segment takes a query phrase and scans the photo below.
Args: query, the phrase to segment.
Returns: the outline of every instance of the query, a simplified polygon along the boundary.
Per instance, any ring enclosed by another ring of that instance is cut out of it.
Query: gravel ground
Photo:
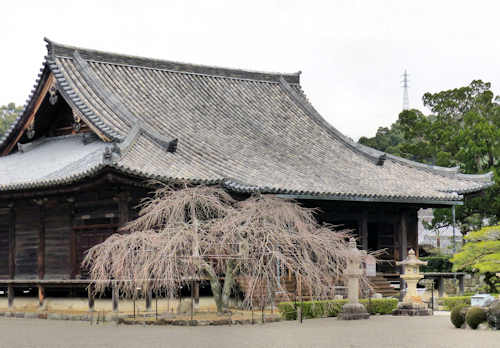
[[[19,347],[122,347],[300,347],[417,347],[496,347],[500,347],[500,332],[487,330],[454,329],[447,316],[437,315],[432,317],[407,317],[375,316],[368,320],[352,321],[341,321],[334,318],[307,320],[300,326],[295,322],[285,322],[248,326],[182,327],[118,326],[114,324],[92,326],[84,322],[4,318],[0,318],[0,347],[14,348]]]

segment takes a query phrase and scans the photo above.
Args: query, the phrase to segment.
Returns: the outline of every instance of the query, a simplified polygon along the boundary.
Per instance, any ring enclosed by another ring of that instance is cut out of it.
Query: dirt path
[[[447,316],[421,317],[412,318],[408,317],[376,316],[369,320],[357,321],[341,321],[334,318],[307,320],[299,327],[296,322],[282,322],[263,325],[215,327],[164,327],[120,326],[109,324],[91,327],[89,323],[66,321],[0,318],[0,347],[12,348],[23,347],[94,347],[267,347],[408,347],[479,347],[483,348],[500,347],[500,332],[485,330],[459,330],[452,327]]]

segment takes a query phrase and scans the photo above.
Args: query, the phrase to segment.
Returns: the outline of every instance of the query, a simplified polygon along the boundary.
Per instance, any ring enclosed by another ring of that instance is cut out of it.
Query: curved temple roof
[[[17,153],[0,158],[0,190],[23,189],[61,184],[92,174],[104,167],[113,167],[118,170],[147,178],[191,180],[195,182],[220,183],[234,191],[272,193],[343,200],[388,201],[452,204],[462,199],[463,194],[480,191],[492,185],[491,175],[466,175],[458,173],[458,169],[430,166],[389,155],[353,142],[325,121],[308,101],[300,86],[299,74],[265,73],[188,64],[121,55],[60,45],[48,40],[48,55],[39,79],[23,113],[0,142],[0,151],[4,150],[27,121],[33,102],[50,74],[54,75],[58,90],[71,107],[100,137],[96,144],[87,145],[74,141],[75,136],[62,140],[51,138],[33,147],[31,156],[39,161],[49,161],[44,146],[54,146],[59,141],[70,144],[66,151],[60,151],[52,169],[29,171],[31,176],[14,177],[11,170],[2,170],[2,165],[27,167],[27,153]]]

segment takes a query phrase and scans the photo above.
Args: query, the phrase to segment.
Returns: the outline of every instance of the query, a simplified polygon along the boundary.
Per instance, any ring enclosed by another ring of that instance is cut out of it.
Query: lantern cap
[[[409,253],[408,251],[408,256],[405,260],[396,262],[396,265],[408,265],[413,266],[422,265],[426,265],[429,263],[426,261],[422,261],[417,258],[413,249],[410,249]]]

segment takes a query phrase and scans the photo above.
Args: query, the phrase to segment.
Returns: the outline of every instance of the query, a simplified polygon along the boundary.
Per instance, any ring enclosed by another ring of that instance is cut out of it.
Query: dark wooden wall
[[[41,209],[39,205],[30,200],[17,201],[14,207],[16,216],[15,223],[15,266],[16,278],[27,279],[34,279],[38,278],[38,251],[40,243],[41,221]]]
[[[148,194],[146,190],[139,188],[118,186],[110,183],[96,186],[92,189],[70,194],[41,196],[9,200],[7,206],[0,206],[0,279],[78,279],[87,277],[87,273],[80,265],[88,249],[101,242],[114,233],[123,225],[138,215],[137,206],[140,200]]]
[[[3,208],[0,208],[0,279],[9,279],[9,236],[10,214],[11,210],[7,207]]]
[[[87,250],[117,232],[120,227],[137,216],[139,201],[148,195],[148,190],[132,186],[125,186],[111,182],[106,182],[68,193],[6,200],[0,200],[0,279],[79,279],[88,277],[86,270],[81,268],[81,263]],[[319,209],[317,216],[320,221],[337,225],[341,228],[349,228],[358,239],[360,246],[365,249],[376,249],[387,248],[388,254],[387,258],[393,261],[402,259],[410,248],[418,249],[417,222],[417,207],[400,204],[383,204],[308,200],[300,202],[305,206]]]
[[[302,200],[301,204],[306,207],[318,209],[317,216],[320,222],[332,224],[339,229],[347,229],[356,237],[360,248],[367,250],[376,250],[385,249],[386,253],[379,258],[392,262],[392,264],[381,264],[377,266],[383,272],[395,272],[394,262],[406,258],[408,249],[413,248],[418,254],[418,221],[417,212],[420,207],[404,204],[346,202],[321,200]]]
[[[45,241],[43,277],[45,279],[63,279],[68,277],[71,273],[71,240],[72,230],[71,226],[72,208],[70,203],[63,199],[51,199],[44,203],[43,207],[44,213],[44,232]]]

